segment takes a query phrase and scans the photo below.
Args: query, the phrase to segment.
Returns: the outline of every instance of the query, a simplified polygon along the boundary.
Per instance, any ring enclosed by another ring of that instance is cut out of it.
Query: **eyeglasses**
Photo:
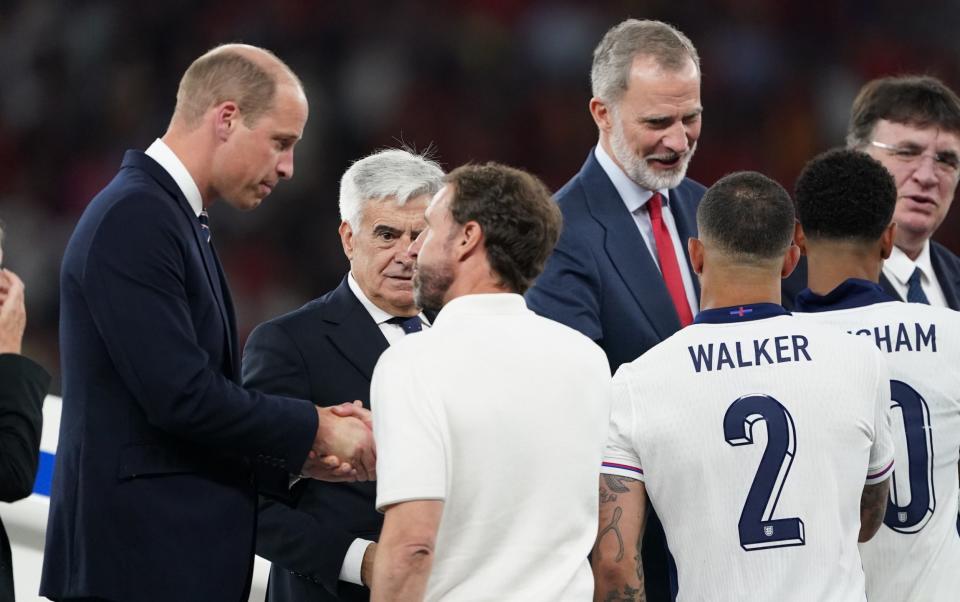
[[[918,165],[923,157],[928,156],[932,159],[936,169],[940,174],[948,176],[956,176],[960,170],[960,158],[954,151],[945,151],[926,154],[926,149],[913,144],[893,145],[877,141],[869,141],[870,145],[888,151],[891,155],[905,164],[913,166]]]

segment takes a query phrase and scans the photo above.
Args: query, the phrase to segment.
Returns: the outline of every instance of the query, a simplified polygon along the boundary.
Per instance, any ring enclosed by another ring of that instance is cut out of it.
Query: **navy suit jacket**
[[[253,562],[256,509],[255,470],[300,472],[318,427],[316,411],[310,402],[248,392],[239,385],[239,358],[233,308],[220,264],[185,197],[167,172],[144,152],[127,151],[119,174],[87,206],[66,248],[61,271],[60,347],[63,379],[63,407],[47,529],[41,594],[51,598],[99,597],[120,601],[246,601]]]
[[[6,353],[0,355],[0,501],[12,502],[25,498],[31,494],[38,469],[40,440],[42,427],[42,406],[50,381],[50,376],[44,369],[30,359],[18,354]],[[0,521],[0,600],[14,600],[14,586],[11,552],[8,537]]]
[[[654,257],[650,253],[630,213],[591,150],[582,170],[555,194],[555,198],[563,214],[564,224],[560,239],[542,274],[526,295],[529,307],[537,313],[572,327],[598,343],[605,351],[613,372],[679,330],[680,322]],[[696,209],[706,188],[690,179],[684,179],[680,185],[669,192],[669,205],[681,240],[696,236]],[[699,298],[699,282],[694,274],[693,282]],[[685,243],[683,258],[689,263]]]
[[[931,240],[931,262],[934,272],[946,299],[949,308],[960,311],[960,258],[940,243]],[[795,299],[798,293],[807,288],[807,257],[802,257],[797,267],[791,275],[782,282],[782,304],[789,310],[793,309]],[[880,274],[880,283],[883,289],[894,298],[905,301],[900,295],[883,273]]]
[[[337,288],[297,310],[262,324],[250,335],[243,355],[243,381],[245,385],[265,392],[315,400],[325,405],[334,405],[359,399],[369,408],[369,391],[373,370],[379,357],[388,347],[388,342],[373,319],[354,294],[345,277]],[[339,580],[341,565],[348,548],[356,537],[377,541],[384,519],[375,509],[376,483],[328,483],[316,481],[302,481],[296,485],[291,505],[266,498],[261,502],[256,553],[273,562],[267,598],[272,602],[323,600],[369,600],[369,589]]]

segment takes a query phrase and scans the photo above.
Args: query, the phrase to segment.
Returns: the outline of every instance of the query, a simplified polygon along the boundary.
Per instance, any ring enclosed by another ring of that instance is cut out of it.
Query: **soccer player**
[[[706,192],[696,214],[701,239],[689,240],[690,261],[701,280],[701,311],[691,324],[616,373],[609,435],[600,477],[600,524],[594,552],[595,600],[621,600],[642,594],[642,576],[637,544],[641,540],[648,496],[661,518],[678,573],[678,600],[783,600],[864,601],[864,578],[855,541],[869,539],[880,526],[893,458],[888,419],[889,377],[882,355],[866,341],[791,317],[780,305],[780,279],[792,271],[800,252],[792,243],[795,227],[793,203],[782,187],[759,173],[741,172],[724,177]]]
[[[960,597],[960,538],[957,531],[958,489],[958,461],[960,457],[960,314],[945,308],[895,300],[878,285],[883,260],[891,254],[897,226],[892,222],[897,196],[894,180],[878,161],[858,152],[838,149],[817,157],[805,167],[796,185],[796,203],[802,228],[801,243],[808,257],[810,288],[797,296],[796,308],[804,317],[871,340],[887,356],[892,388],[891,419],[897,461],[881,530],[873,540],[860,546],[868,597],[871,602],[915,600],[929,602],[956,600]]]

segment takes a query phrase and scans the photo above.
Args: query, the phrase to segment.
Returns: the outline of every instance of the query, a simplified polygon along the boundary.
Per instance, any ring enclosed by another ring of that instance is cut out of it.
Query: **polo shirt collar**
[[[494,315],[518,315],[530,312],[522,295],[511,293],[492,293],[490,294],[471,294],[460,296],[446,303],[437,316],[434,325],[438,327],[447,322],[459,319],[465,316]]]

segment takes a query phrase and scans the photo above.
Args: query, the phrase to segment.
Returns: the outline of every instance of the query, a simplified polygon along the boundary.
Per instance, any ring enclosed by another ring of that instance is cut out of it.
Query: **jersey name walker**
[[[960,458],[960,313],[948,309],[890,300],[876,284],[851,279],[823,298],[804,292],[797,305],[815,313],[797,314],[798,318],[828,325],[873,342],[887,357],[892,389],[891,422],[897,460],[883,527],[872,540],[860,545],[869,602],[917,600],[931,602],[960,600],[960,535],[958,531],[958,462]]]
[[[889,396],[888,377],[881,353],[867,343],[790,316],[779,305],[758,305],[702,311],[694,325],[685,328],[616,373],[609,439],[601,472],[643,480],[648,494],[661,519],[678,569],[678,600],[775,600],[864,601],[864,579],[857,547],[863,485],[882,482],[892,472],[893,454],[887,411]]]

